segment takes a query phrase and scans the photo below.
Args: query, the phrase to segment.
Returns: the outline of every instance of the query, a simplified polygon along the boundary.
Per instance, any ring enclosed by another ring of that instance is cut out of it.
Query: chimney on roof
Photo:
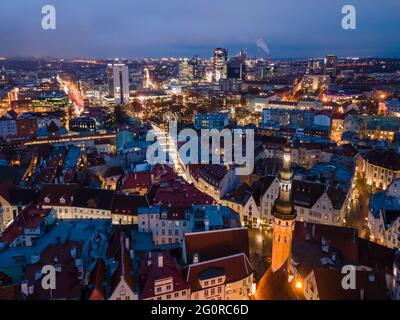
[[[371,273],[368,275],[368,279],[370,283],[371,281],[371,283],[375,282],[376,276],[375,278],[375,274]]]
[[[204,225],[205,223],[205,231],[209,231],[209,220],[207,215],[205,218]]]
[[[193,256],[193,264],[195,264],[199,262],[199,257],[198,253],[195,253]]]
[[[42,276],[42,273],[41,268],[40,270],[36,270],[34,276],[35,274],[35,281],[39,280]]]
[[[352,242],[355,243],[356,242],[356,238],[357,234],[356,229],[353,229],[353,237]]]
[[[40,254],[33,254],[31,257],[31,264],[34,264],[40,261]]]
[[[27,280],[25,280],[21,282],[21,293],[26,296],[30,295],[29,294],[28,285],[29,287],[29,281]]]
[[[76,249],[76,247],[72,247],[70,253],[71,251],[71,258],[74,259],[76,258],[76,252],[77,254]]]
[[[307,226],[307,221],[304,221],[304,227],[306,230]]]
[[[315,224],[313,224],[312,227],[312,237],[315,238]]]
[[[365,292],[363,288],[361,288],[360,291],[360,300],[364,300],[365,298]]]
[[[34,285],[32,284],[28,286],[28,295],[33,295],[34,291]]]
[[[163,260],[163,255],[161,252],[158,256],[158,266],[159,268],[163,268],[164,261]]]
[[[130,242],[128,237],[126,237],[125,240],[125,246],[128,251],[130,250]]]

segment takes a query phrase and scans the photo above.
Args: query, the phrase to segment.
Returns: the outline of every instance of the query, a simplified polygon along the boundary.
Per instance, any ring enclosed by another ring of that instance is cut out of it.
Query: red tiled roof
[[[106,276],[106,268],[105,263],[103,259],[97,259],[95,267],[91,274],[91,278],[90,282],[93,286],[93,288],[90,294],[88,299],[91,300],[104,300],[105,298],[105,290],[103,284],[104,281]]]
[[[188,263],[191,263],[195,254],[198,254],[200,262],[236,254],[243,253],[249,258],[249,249],[248,232],[247,228],[231,228],[227,229],[210,231],[191,233],[185,234],[184,240],[185,244],[185,252]]]
[[[332,250],[340,252],[346,261],[353,263],[357,263],[359,259],[357,230],[350,228],[341,227],[326,225],[300,222],[296,222],[293,238],[293,242],[305,241],[309,235],[321,244],[322,236],[327,239]],[[313,229],[314,231],[314,237],[313,234]]]
[[[12,283],[12,279],[5,273],[0,271],[0,287],[10,285]]]
[[[265,272],[259,281],[257,285],[256,291],[254,295],[254,300],[296,300],[300,299],[295,295],[288,281],[288,276],[285,263],[280,269],[275,272],[270,268]]]
[[[128,173],[123,179],[122,184],[120,189],[123,191],[128,189],[141,188],[150,188],[152,184],[152,173],[150,172],[139,172],[135,173]]]
[[[173,257],[166,253],[153,253],[151,259],[151,265],[148,265],[148,258],[147,260],[143,258],[141,261],[142,262],[138,272],[140,282],[141,294],[141,299],[146,299],[157,295],[154,291],[154,282],[158,280],[169,278],[173,278],[173,292],[189,289],[189,286],[186,282],[182,273],[180,269],[177,268],[175,260]],[[163,259],[163,266],[159,268],[158,263],[159,255],[162,255]]]
[[[27,298],[33,300],[62,299],[80,299],[82,294],[83,286],[82,281],[78,278],[81,274],[75,264],[75,260],[71,255],[71,249],[76,248],[76,257],[79,258],[80,256],[82,246],[82,242],[70,242],[65,244],[52,244],[47,246],[40,256],[40,261],[32,265],[27,266],[26,273],[26,278],[29,282],[29,284],[34,284],[34,290],[33,295],[28,296]],[[55,266],[57,264],[61,265],[61,272],[56,272],[56,289],[50,291],[43,289],[41,283],[42,279],[35,280],[35,272],[41,270],[44,265],[51,265]]]
[[[3,182],[1,183],[0,184],[0,196],[6,200],[6,201],[10,203],[10,191],[14,189],[15,187],[14,185],[8,182]]]
[[[73,202],[73,198],[75,193],[79,186],[78,184],[44,184],[39,196],[38,203],[44,205],[67,206],[71,206]],[[44,198],[48,198],[51,202],[46,203]],[[65,201],[65,203],[61,203],[60,200],[62,197]]]
[[[135,284],[131,274],[132,264],[129,252],[126,248],[125,243],[125,235],[122,231],[114,232],[111,242],[108,249],[108,256],[113,257],[117,263],[117,268],[114,272],[111,279],[111,285],[110,290],[111,294],[112,294],[120,282],[123,277],[127,284],[134,293],[135,291]]]
[[[138,215],[138,207],[148,207],[149,205],[146,197],[138,195],[131,194],[127,195],[123,194],[115,194],[113,199],[112,210],[112,214],[131,215]]]
[[[253,268],[245,253],[241,253],[239,254],[233,255],[194,264],[189,265],[185,270],[187,275],[186,279],[190,286],[192,291],[196,291],[201,290],[199,279],[202,273],[212,270],[218,269],[220,274],[224,274],[226,278],[225,283],[232,283],[241,280],[250,276],[253,272]]]
[[[36,228],[40,226],[44,222],[44,218],[50,213],[51,209],[41,209],[31,206],[24,209],[15,219],[9,227],[5,230],[0,238],[0,242],[9,243],[13,241],[18,237],[24,234],[24,230],[27,228]]]
[[[356,289],[344,290],[341,284],[343,277],[343,275],[340,270],[320,268],[314,270],[314,274],[316,282],[319,298],[321,300],[388,300],[385,272],[369,271],[356,271]]]
[[[192,185],[188,183],[181,179],[177,179],[169,182],[162,182],[155,192],[153,199],[148,200],[154,204],[160,204],[165,206],[180,207],[189,207],[193,205],[210,205],[214,203],[214,200],[208,195],[200,191]]]

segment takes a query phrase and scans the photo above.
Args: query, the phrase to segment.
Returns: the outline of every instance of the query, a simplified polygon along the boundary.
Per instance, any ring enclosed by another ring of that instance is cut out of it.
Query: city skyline
[[[30,1],[21,6],[7,0],[2,3],[0,15],[0,29],[4,31],[0,36],[1,49],[0,55],[10,57],[43,57],[66,58],[82,57],[101,58],[124,57],[131,58],[190,57],[196,55],[203,57],[211,57],[213,48],[220,47],[228,48],[231,56],[245,49],[251,56],[267,56],[259,44],[260,39],[265,43],[272,58],[307,58],[320,57],[332,51],[339,56],[349,56],[376,57],[381,56],[398,57],[400,50],[400,36],[396,31],[400,26],[397,13],[400,5],[392,0],[385,1],[385,6],[367,4],[359,0],[351,2],[357,11],[357,30],[345,30],[341,28],[342,8],[347,3],[340,1],[319,4],[314,0],[307,0],[299,4],[286,0],[265,2],[256,0],[245,6],[234,1],[232,5],[225,0],[214,3],[210,1],[193,1],[189,5],[180,0],[162,2],[157,0],[148,3],[119,0],[111,6],[104,1],[86,1],[74,7],[57,0],[50,3],[56,8],[57,26],[55,30],[42,30],[41,25],[41,8],[48,3],[38,0]]]

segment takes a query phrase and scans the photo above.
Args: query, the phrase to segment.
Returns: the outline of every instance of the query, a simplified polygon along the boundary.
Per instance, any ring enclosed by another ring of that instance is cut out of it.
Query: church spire
[[[290,259],[292,237],[293,233],[296,214],[293,204],[292,197],[292,176],[293,174],[291,166],[291,150],[289,146],[284,147],[283,160],[283,166],[279,175],[279,196],[275,201],[272,214],[274,222],[273,227],[272,261],[271,268],[273,272],[274,272],[281,268],[286,260]]]

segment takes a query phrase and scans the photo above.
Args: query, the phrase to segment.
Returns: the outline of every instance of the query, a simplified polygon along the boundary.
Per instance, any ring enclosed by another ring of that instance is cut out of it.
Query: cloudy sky
[[[256,44],[263,38],[274,58],[318,57],[332,52],[342,56],[400,56],[400,0],[201,0],[0,0],[0,56],[105,57],[156,57],[167,56],[186,57],[198,54],[203,57],[210,57],[213,47],[227,47],[233,55],[241,49],[245,49],[251,54],[262,55]],[[346,4],[352,4],[357,10],[357,30],[342,30],[341,25],[342,16],[341,9]],[[42,15],[41,8],[48,3],[56,7],[56,30],[43,30],[41,26]]]

